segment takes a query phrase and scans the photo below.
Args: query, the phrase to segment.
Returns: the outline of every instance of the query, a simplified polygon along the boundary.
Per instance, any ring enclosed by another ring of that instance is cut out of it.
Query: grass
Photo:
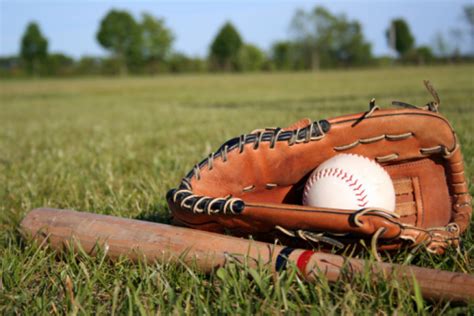
[[[453,314],[474,312],[474,305],[457,305],[447,302],[423,301],[401,282],[390,281],[372,284],[368,272],[353,280],[330,285],[322,277],[315,285],[300,281],[292,269],[276,278],[264,267],[254,270],[247,267],[230,266],[207,276],[185,267],[171,264],[133,264],[125,259],[112,263],[102,257],[76,256],[72,253],[58,254],[23,241],[17,231],[19,222],[30,209],[42,206],[68,208],[132,218],[151,218],[167,223],[170,216],[164,196],[168,189],[174,187],[191,167],[226,140],[259,127],[287,125],[303,117],[317,119],[366,110],[371,97],[376,97],[378,105],[387,106],[395,99],[421,105],[430,100],[422,85],[422,79],[431,79],[442,99],[440,110],[455,126],[462,144],[468,176],[474,175],[474,140],[472,127],[474,116],[474,65],[425,68],[397,68],[386,70],[360,70],[311,73],[219,75],[113,79],[99,78],[61,80],[1,81],[0,89],[0,314],[147,314],[164,313],[209,314],[220,313],[255,314],[304,313],[323,314]],[[458,252],[452,250],[445,256],[403,252],[384,260],[474,274],[472,228],[465,236],[465,250]]]

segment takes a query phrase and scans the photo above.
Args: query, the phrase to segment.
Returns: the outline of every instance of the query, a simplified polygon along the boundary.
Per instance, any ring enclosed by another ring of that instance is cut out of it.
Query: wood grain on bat
[[[47,241],[51,248],[61,251],[67,246],[80,247],[87,253],[94,254],[98,245],[104,248],[108,257],[115,258],[125,255],[133,260],[145,259],[150,262],[165,262],[169,261],[190,263],[207,274],[217,267],[224,266],[228,261],[246,257],[247,264],[254,267],[259,263],[269,264],[273,270],[278,270],[291,261],[301,270],[301,276],[311,281],[323,274],[331,281],[335,281],[342,277],[343,270],[345,277],[364,271],[366,262],[358,259],[347,258],[337,255],[285,247],[261,242],[157,223],[75,211],[42,208],[33,210],[21,221],[21,230],[26,238],[33,238],[41,242]],[[376,276],[382,274],[411,283],[415,277],[423,295],[427,298],[465,301],[474,299],[474,277],[470,275],[410,266],[406,266],[384,263],[374,263],[370,266]]]

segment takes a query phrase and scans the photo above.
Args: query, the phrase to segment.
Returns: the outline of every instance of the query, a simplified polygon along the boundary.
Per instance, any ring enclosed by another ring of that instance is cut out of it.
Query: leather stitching
[[[382,140],[397,141],[404,140],[414,136],[415,135],[411,132],[407,132],[407,133],[398,134],[394,135],[388,135],[384,134],[377,136],[365,138],[361,138],[349,144],[338,146],[333,147],[335,151],[342,151],[346,150],[351,149],[361,144],[369,144],[377,142]]]

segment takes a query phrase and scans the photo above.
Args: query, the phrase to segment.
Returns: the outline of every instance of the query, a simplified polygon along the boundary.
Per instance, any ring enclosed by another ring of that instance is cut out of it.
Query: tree
[[[334,15],[322,7],[315,7],[312,11],[306,12],[302,10],[298,10],[293,17],[290,28],[294,36],[295,44],[298,54],[297,58],[302,59],[306,67],[315,70],[322,67],[361,65],[368,64],[372,58],[370,44],[365,41],[360,23],[356,21],[349,21],[345,15]]]
[[[322,33],[324,33],[323,27],[318,18],[322,14],[327,15],[329,12],[319,6],[312,12],[306,12],[303,10],[297,10],[292,19],[290,29],[294,35],[295,41],[301,58],[309,60],[309,69],[316,70],[320,68],[320,56],[322,52]]]
[[[347,21],[344,16],[343,16],[335,20],[331,34],[327,42],[330,44],[328,51],[328,57],[336,60],[338,66],[355,66],[366,65],[370,63],[372,58],[371,49],[371,45],[365,41],[360,23],[356,21]]]
[[[469,25],[470,29],[471,41],[471,46],[470,44],[471,50],[474,50],[474,5],[469,5],[464,7],[464,15],[466,20]],[[474,54],[474,51],[470,52]]]
[[[42,34],[39,27],[35,22],[29,23],[21,40],[21,47],[20,56],[26,67],[26,69],[29,74],[38,75],[40,71],[42,65],[47,57],[48,41]]]
[[[226,22],[220,30],[213,41],[210,48],[210,54],[211,62],[214,68],[222,70],[230,70],[235,69],[237,58],[237,56],[242,45],[242,41],[241,37],[238,32],[230,22]]]
[[[271,57],[275,65],[276,69],[281,70],[289,70],[294,68],[294,46],[292,42],[286,41],[281,41],[273,44],[271,51]]]
[[[462,56],[461,55],[461,49],[463,41],[463,32],[461,29],[457,28],[452,28],[449,32],[449,39],[450,37],[453,44],[453,59],[457,59]]]
[[[18,76],[22,74],[21,59],[17,56],[0,56],[0,78],[7,77],[13,77]]]
[[[173,53],[170,57],[168,63],[169,67],[169,71],[174,73],[189,72],[203,72],[207,70],[205,61],[202,59],[196,57],[196,58],[189,57],[181,53]]]
[[[102,62],[101,58],[89,56],[84,56],[79,59],[79,60],[76,65],[76,74],[81,75],[96,75],[100,73],[102,68]]]
[[[431,48],[427,46],[421,46],[406,52],[403,58],[403,62],[419,65],[430,64],[434,62],[435,58]]]
[[[389,28],[386,32],[386,37],[389,45],[392,49],[396,50],[400,57],[401,57],[409,51],[414,48],[415,41],[413,36],[407,23],[403,19],[399,18],[392,21]]]
[[[44,72],[49,75],[56,76],[60,76],[71,75],[73,74],[74,60],[73,58],[64,54],[60,53],[53,53],[48,55],[46,60],[44,64],[46,65]]]
[[[101,21],[99,30],[97,34],[97,40],[104,48],[112,52],[120,65],[120,73],[124,75],[128,73],[128,68],[135,66],[141,62],[141,54],[140,50],[141,38],[141,28],[131,15],[125,11],[111,10]]]
[[[166,27],[163,19],[157,19],[151,15],[143,12],[142,16],[142,20],[140,25],[141,29],[141,52],[143,60],[149,64],[155,70],[158,66],[157,64],[164,62],[169,55],[174,37],[170,29]]]
[[[256,46],[251,44],[245,44],[240,47],[237,59],[237,66],[238,70],[245,71],[255,71],[262,70],[265,60],[265,55],[263,51]]]
[[[452,54],[453,50],[451,46],[448,42],[442,32],[437,32],[434,37],[433,42],[433,47],[435,52],[438,56],[443,58],[447,58]]]

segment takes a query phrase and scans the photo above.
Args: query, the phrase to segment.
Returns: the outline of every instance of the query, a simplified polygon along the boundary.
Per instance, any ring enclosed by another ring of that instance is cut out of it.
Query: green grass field
[[[423,301],[401,282],[392,281],[373,285],[368,274],[351,281],[328,285],[324,278],[315,284],[301,282],[292,269],[276,278],[263,267],[257,271],[232,266],[207,276],[181,266],[170,264],[133,264],[125,259],[112,263],[102,257],[74,256],[70,253],[60,255],[24,242],[18,232],[18,223],[30,209],[43,206],[74,209],[132,218],[153,218],[166,224],[170,217],[165,198],[166,191],[175,186],[190,168],[226,140],[259,127],[285,126],[302,117],[318,119],[367,110],[370,97],[375,97],[379,105],[387,107],[395,99],[421,105],[432,99],[422,85],[422,79],[431,79],[441,98],[441,112],[451,120],[461,141],[470,183],[474,172],[474,65],[425,68],[397,68],[386,70],[359,70],[313,73],[216,75],[115,79],[100,78],[17,81],[0,81],[0,314],[153,314],[159,313],[211,314],[218,313],[257,314],[359,314],[474,313],[474,305],[463,306],[442,302]],[[464,251],[450,250],[446,256],[433,256],[426,253],[400,253],[384,260],[474,274],[474,245],[472,229],[465,236]]]

